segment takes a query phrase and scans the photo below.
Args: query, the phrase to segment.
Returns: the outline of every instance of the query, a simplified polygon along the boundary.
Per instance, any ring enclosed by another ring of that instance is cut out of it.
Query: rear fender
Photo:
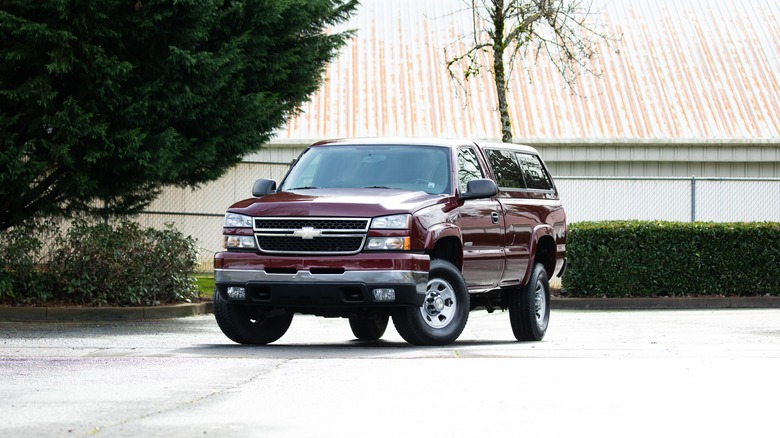
[[[548,275],[548,278],[552,278],[555,269],[556,257],[556,247],[555,243],[556,235],[554,228],[546,224],[541,224],[534,228],[529,246],[529,254],[530,258],[528,268],[521,283],[525,285],[528,281],[534,265],[538,262],[542,262]],[[551,260],[541,260],[537,261],[537,256],[539,251],[540,241],[546,236],[550,238],[544,240],[551,243],[546,250],[551,251]]]

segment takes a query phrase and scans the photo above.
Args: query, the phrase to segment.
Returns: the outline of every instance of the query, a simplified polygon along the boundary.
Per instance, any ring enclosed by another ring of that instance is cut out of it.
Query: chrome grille
[[[368,219],[330,219],[314,218],[310,219],[306,218],[294,219],[286,218],[282,219],[260,218],[254,218],[255,230],[291,230],[302,229],[308,227],[321,230],[342,230],[367,231]]]
[[[268,252],[291,253],[350,253],[359,251],[363,242],[363,236],[353,237],[321,237],[309,239],[305,239],[294,237],[258,236],[258,240],[261,250]]]
[[[354,254],[360,252],[364,244],[369,224],[369,219],[361,218],[254,218],[254,230],[259,249],[263,252],[281,254]]]

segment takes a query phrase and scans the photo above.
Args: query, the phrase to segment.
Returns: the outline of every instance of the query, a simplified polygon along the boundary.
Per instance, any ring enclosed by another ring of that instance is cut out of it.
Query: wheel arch
[[[440,259],[448,261],[458,268],[458,270],[462,270],[463,264],[463,252],[462,239],[460,231],[456,226],[449,224],[443,224],[443,226],[432,228],[429,233],[426,240],[425,251],[431,259]]]
[[[554,274],[556,265],[557,248],[555,238],[555,232],[553,228],[549,226],[541,226],[536,228],[533,234],[534,237],[531,243],[531,250],[530,252],[533,256],[530,266],[532,267],[537,263],[541,263],[546,271],[548,278],[552,278]],[[523,283],[524,285],[527,281],[528,273]]]

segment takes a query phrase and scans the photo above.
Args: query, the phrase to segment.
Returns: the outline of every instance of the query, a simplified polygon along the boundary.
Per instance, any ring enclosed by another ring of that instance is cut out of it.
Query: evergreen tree
[[[249,152],[257,150],[320,85],[325,67],[352,33],[328,33],[328,27],[345,21],[358,5],[356,0],[0,0],[0,231],[37,214],[58,215],[81,211],[101,215],[137,212],[153,200],[164,186],[195,186],[217,178]]]

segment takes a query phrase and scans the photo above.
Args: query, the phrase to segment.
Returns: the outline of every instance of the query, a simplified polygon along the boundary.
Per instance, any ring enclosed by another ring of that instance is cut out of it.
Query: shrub
[[[567,248],[569,268],[563,279],[564,294],[571,296],[596,296],[619,297],[720,295],[780,295],[780,223],[685,223],[625,221],[621,222],[592,222],[571,224]]]
[[[4,233],[4,240],[8,243],[4,259],[13,255],[10,250],[16,251],[18,261],[12,265],[7,262],[0,278],[0,298],[4,302],[15,304],[41,303],[53,300],[75,304],[98,305],[153,305],[197,299],[197,290],[193,274],[198,261],[195,241],[170,227],[164,230],[142,229],[137,224],[125,221],[115,226],[104,224],[91,225],[81,220],[72,222],[66,234],[53,237],[48,252],[42,252],[39,237],[43,231],[38,227],[26,227],[26,231],[16,230]],[[38,263],[31,262],[39,252]]]
[[[47,270],[42,268],[46,260],[46,250],[50,245],[57,225],[52,221],[35,220],[0,233],[0,303],[10,303],[23,304],[50,300],[53,296],[51,292],[52,279]]]

